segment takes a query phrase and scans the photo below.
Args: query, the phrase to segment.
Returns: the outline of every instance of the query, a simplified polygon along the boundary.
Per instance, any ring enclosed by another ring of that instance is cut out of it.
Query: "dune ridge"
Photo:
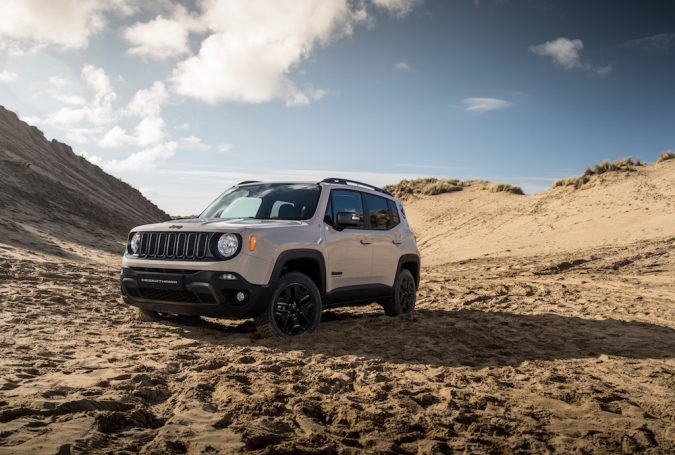
[[[89,245],[95,248],[110,251],[119,251],[120,237],[124,238],[129,229],[135,225],[170,219],[168,215],[144,197],[138,190],[110,175],[84,158],[76,155],[69,146],[55,140],[48,141],[40,130],[22,121],[12,112],[0,106],[0,206],[4,214],[0,219],[0,236],[5,239],[5,244],[64,256],[73,255],[71,243]]]

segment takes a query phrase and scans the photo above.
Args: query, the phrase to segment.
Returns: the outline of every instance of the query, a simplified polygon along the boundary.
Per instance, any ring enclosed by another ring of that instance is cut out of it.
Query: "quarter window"
[[[397,203],[392,200],[387,200],[389,207],[390,211],[392,215],[392,221],[391,225],[392,227],[397,225],[400,223],[400,219],[398,210],[396,204]]]
[[[381,230],[385,230],[390,227],[391,217],[388,204],[387,199],[369,194],[365,194],[366,202],[368,208],[370,224],[370,229]]]

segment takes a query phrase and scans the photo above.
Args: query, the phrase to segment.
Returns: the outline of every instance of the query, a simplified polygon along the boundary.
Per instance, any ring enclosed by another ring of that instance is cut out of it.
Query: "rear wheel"
[[[268,305],[266,311],[255,319],[256,327],[261,336],[266,337],[278,336],[283,337],[290,337],[313,332],[317,329],[321,317],[322,305],[320,293],[315,283],[307,276],[298,272],[290,272],[282,277],[274,289],[271,301]]]
[[[416,282],[411,272],[407,269],[401,269],[396,279],[394,286],[394,294],[392,298],[382,303],[386,315],[391,316],[397,316],[405,314],[413,314],[416,302]]]

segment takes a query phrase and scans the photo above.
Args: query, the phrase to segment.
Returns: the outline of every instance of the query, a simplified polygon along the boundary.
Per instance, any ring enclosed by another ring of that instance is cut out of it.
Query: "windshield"
[[[311,218],[315,212],[321,190],[320,186],[316,184],[258,184],[231,187],[217,199],[201,214],[200,218],[234,219],[239,218],[264,219],[297,220],[305,220]]]

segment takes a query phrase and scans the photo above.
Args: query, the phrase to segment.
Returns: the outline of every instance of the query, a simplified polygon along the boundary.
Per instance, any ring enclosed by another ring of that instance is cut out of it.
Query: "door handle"
[[[361,241],[360,239],[360,243],[363,245],[368,245],[372,243],[370,242],[362,239]]]
[[[402,242],[397,240],[392,240],[392,242],[393,244],[398,245],[402,244]]]

